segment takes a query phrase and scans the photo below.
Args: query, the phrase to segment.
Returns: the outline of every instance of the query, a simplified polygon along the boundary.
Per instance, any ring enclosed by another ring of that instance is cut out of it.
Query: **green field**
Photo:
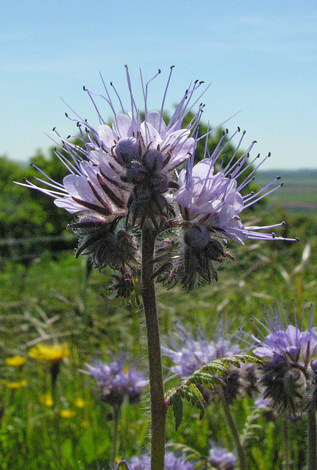
[[[273,171],[259,171],[256,177],[256,181],[260,187],[261,187],[271,182],[277,176],[281,176],[281,181],[284,183],[282,188],[269,196],[269,206],[281,206],[291,211],[300,212],[315,212],[317,209],[317,170]]]
[[[107,468],[112,449],[113,427],[111,408],[100,401],[93,380],[79,371],[98,357],[107,361],[111,352],[128,352],[141,369],[147,371],[145,330],[142,309],[135,296],[130,301],[104,300],[100,294],[106,294],[111,273],[93,271],[88,278],[84,259],[76,260],[73,253],[66,251],[53,256],[47,251],[35,257],[31,263],[24,264],[6,260],[2,265],[0,273],[1,313],[1,405],[0,458],[2,469],[29,470],[50,469],[55,470]],[[288,225],[276,230],[277,234],[301,236],[301,242],[249,242],[244,246],[229,244],[229,249],[236,260],[228,260],[219,267],[219,280],[187,294],[177,287],[167,291],[158,285],[158,300],[161,332],[164,339],[178,320],[194,330],[199,326],[212,340],[219,319],[223,318],[230,334],[235,335],[241,327],[250,332],[253,328],[250,317],[260,318],[262,306],[269,307],[277,302],[286,307],[292,317],[294,301],[300,318],[303,301],[315,302],[317,295],[317,220],[314,214],[291,214],[281,207],[275,210],[250,213],[250,222],[259,224],[286,219]],[[268,422],[265,415],[255,411],[253,398],[241,397],[230,407],[240,433],[250,431],[250,437],[244,446],[253,470],[270,470],[283,468],[283,414],[276,413]],[[206,409],[206,416],[200,421],[198,409],[185,402],[184,420],[176,433],[172,411],[168,415],[168,444],[180,444],[204,460],[208,454],[210,441],[234,451],[234,444],[216,394]],[[120,420],[117,459],[139,455],[148,449],[149,433],[148,395],[146,391],[140,404],[123,406]],[[63,361],[51,402],[45,402],[43,397],[52,393],[49,369],[46,364],[27,357],[30,348],[40,342],[46,344],[67,341],[72,355]],[[306,464],[306,413],[302,417],[288,422],[292,468],[304,469]],[[4,359],[17,354],[27,358],[26,364],[19,369],[7,365]],[[308,243],[311,247],[311,256],[302,262],[302,254]],[[180,382],[176,379],[166,384],[166,391]],[[24,383],[14,390],[7,385],[11,382]],[[164,365],[166,375],[171,362],[165,358]],[[78,399],[82,400],[83,407],[77,407]]]

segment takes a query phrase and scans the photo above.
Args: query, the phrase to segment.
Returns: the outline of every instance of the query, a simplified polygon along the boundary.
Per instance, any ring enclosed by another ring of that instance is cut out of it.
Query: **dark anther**
[[[68,119],[68,115],[65,111],[65,115]]]
[[[71,135],[69,135],[68,134],[67,139],[71,138]]]
[[[273,231],[272,233],[272,238],[275,238],[276,236],[276,235]]]
[[[284,220],[281,224],[283,227],[285,225],[285,221]]]
[[[276,178],[277,180],[281,179],[281,176],[279,176]]]
[[[294,239],[299,242],[301,240],[299,239],[301,238],[297,237]]]
[[[271,156],[271,152],[269,152],[268,155],[269,158]]]
[[[161,69],[158,69],[158,73],[160,74],[161,73]]]
[[[200,81],[199,84],[200,85],[206,82],[203,81]]]
[[[83,90],[86,91],[86,87],[84,86],[83,85]]]
[[[54,133],[56,129],[56,128],[55,126],[52,130]]]
[[[176,65],[173,65],[169,68],[173,69],[175,66]]]
[[[284,184],[283,181],[280,185],[281,188]]]
[[[240,132],[240,127],[236,128],[238,129],[238,132]]]

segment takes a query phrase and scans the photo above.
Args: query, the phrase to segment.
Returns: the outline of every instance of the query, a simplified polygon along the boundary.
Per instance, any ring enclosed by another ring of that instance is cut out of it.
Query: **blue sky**
[[[167,100],[167,106],[170,111],[193,79],[199,79],[211,84],[203,99],[206,105],[203,119],[214,127],[241,110],[239,114],[225,124],[232,134],[238,126],[246,130],[245,147],[254,139],[258,142],[254,151],[264,156],[271,150],[272,155],[263,168],[291,169],[304,168],[317,168],[317,3],[313,1],[225,1],[201,0],[197,3],[187,0],[109,1],[55,0],[51,2],[44,0],[39,1],[3,0],[0,7],[0,37],[1,41],[0,82],[1,97],[0,112],[1,129],[0,156],[5,154],[11,159],[26,161],[39,148],[46,152],[52,144],[47,135],[55,125],[62,136],[75,133],[75,127],[63,116],[67,108],[61,97],[82,116],[98,127],[99,122],[90,101],[82,89],[83,85],[96,92],[103,92],[99,71],[108,84],[112,80],[127,104],[128,100],[124,65],[128,63],[138,103],[142,106],[139,75],[140,67],[145,78],[151,78],[159,67],[163,72],[150,89],[150,105],[154,109],[159,107],[170,66],[176,65]],[[106,106],[102,111],[105,118],[112,116]]]

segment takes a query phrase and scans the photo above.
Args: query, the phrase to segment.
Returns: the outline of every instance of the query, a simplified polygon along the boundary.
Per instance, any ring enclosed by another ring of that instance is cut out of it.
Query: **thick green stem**
[[[316,470],[317,468],[317,458],[316,431],[316,415],[315,408],[311,405],[308,409],[308,470]]]
[[[155,235],[153,231],[145,226],[142,231],[142,292],[147,331],[148,347],[150,389],[151,401],[151,470],[164,470],[165,444],[165,434],[167,409],[164,398],[164,394],[162,370],[160,340],[158,319],[156,307],[155,290],[153,275],[153,262]]]
[[[236,425],[230,410],[229,406],[223,393],[221,393],[221,398],[223,407],[228,424],[237,449],[239,464],[240,470],[247,470],[247,466],[244,451],[240,441],[239,435],[237,430]]]

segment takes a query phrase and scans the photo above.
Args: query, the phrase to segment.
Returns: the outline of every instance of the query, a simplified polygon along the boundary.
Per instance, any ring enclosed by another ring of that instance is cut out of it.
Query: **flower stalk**
[[[155,237],[155,231],[150,229],[147,225],[143,227],[142,234],[142,293],[147,332],[148,346],[149,372],[150,389],[151,411],[151,470],[164,470],[165,440],[165,436],[166,418],[167,410],[164,398],[164,394],[161,355],[159,328],[155,295],[155,289],[153,277],[153,260]]]
[[[316,441],[317,437],[316,422],[316,414],[314,405],[308,408],[308,470],[313,470],[317,468],[317,445]]]
[[[118,428],[120,412],[121,407],[117,406],[118,407],[114,407],[114,424],[113,437],[112,444],[111,459],[111,463],[114,464],[115,462],[116,455],[117,451],[118,433]]]
[[[241,444],[239,436],[235,422],[231,413],[229,405],[223,393],[220,394],[225,415],[232,435],[233,439],[235,443],[238,455],[239,465],[240,470],[247,470],[247,465],[245,457],[244,450]]]

